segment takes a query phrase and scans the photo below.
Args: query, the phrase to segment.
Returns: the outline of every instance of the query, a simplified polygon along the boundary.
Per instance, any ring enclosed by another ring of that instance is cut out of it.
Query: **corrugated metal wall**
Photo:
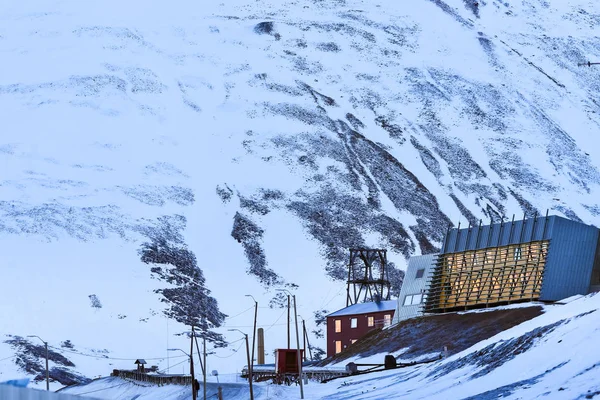
[[[547,239],[551,237],[554,223],[556,219],[565,219],[555,216],[543,216],[522,220],[514,221],[514,220],[497,223],[490,225],[477,226],[459,229],[455,228],[449,230],[446,236],[443,244],[442,253],[451,253],[506,245]]]
[[[80,396],[65,394],[33,389],[10,386],[0,384],[0,399],[3,400],[92,400],[92,398]]]
[[[429,276],[434,267],[438,254],[431,254],[429,255],[417,256],[409,258],[408,266],[401,289],[396,310],[394,314],[393,323],[397,323],[403,320],[415,317],[421,314],[423,304],[404,306],[403,304],[406,296],[423,293],[426,293],[426,285]],[[419,269],[425,270],[422,278],[416,278],[416,274]]]
[[[540,300],[555,301],[577,294],[588,294],[598,241],[598,232],[597,228],[555,216],[554,223],[546,265]]]
[[[597,228],[557,216],[543,216],[524,220],[510,221],[488,225],[448,230],[443,244],[442,253],[453,253],[485,248],[503,246],[511,244],[524,243],[536,240],[550,240],[548,256],[546,263],[540,300],[555,301],[577,294],[587,294],[590,289],[590,285],[599,236]]]

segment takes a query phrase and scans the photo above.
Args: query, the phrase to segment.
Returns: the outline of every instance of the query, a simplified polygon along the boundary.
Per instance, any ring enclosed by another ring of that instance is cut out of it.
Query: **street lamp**
[[[252,352],[251,356],[252,366],[250,367],[253,371],[253,369],[255,346],[256,331],[257,317],[258,303],[255,298],[251,295],[247,293],[246,297],[250,297],[254,300],[255,304],[254,324],[253,331],[252,348]]]
[[[300,352],[299,339],[297,315],[296,299],[295,295],[291,294],[287,289],[275,289],[278,291],[284,291],[293,297],[294,309],[295,327],[296,331],[297,351],[297,358],[299,375],[300,387],[301,399],[304,399],[303,385],[302,374],[302,361]]]
[[[250,362],[250,355],[249,350],[248,335],[240,330],[238,329],[228,329],[228,331],[237,331],[241,333],[245,336],[245,340],[247,353],[248,367],[248,377],[250,393],[250,400],[254,400],[253,393],[252,374],[252,370]]]
[[[196,393],[195,380],[193,376],[192,366],[193,360],[192,361],[192,356],[183,350],[178,348],[168,348],[167,351],[180,351],[189,357],[190,365],[190,371],[192,379],[191,380],[192,394],[192,398],[195,400],[196,398]]]
[[[44,343],[45,347],[46,357],[45,355],[46,361],[46,383],[47,391],[49,391],[49,377],[48,358],[48,343],[36,335],[29,335],[26,337],[35,337],[39,339]]]
[[[171,351],[180,351],[186,355],[187,356],[191,358],[190,354],[189,354],[183,350],[178,348],[170,348],[166,350]]]

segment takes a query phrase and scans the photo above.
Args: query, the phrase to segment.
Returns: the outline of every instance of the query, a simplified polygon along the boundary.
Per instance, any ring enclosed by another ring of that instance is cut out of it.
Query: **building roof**
[[[146,359],[135,359],[137,360],[133,363],[136,364],[147,364],[145,360]]]
[[[570,229],[589,230],[597,230],[597,228],[575,221],[570,220],[556,215],[536,216],[518,221],[514,219],[485,225],[481,224],[473,226],[452,228],[448,230],[445,236],[442,248],[441,254],[462,252],[471,250],[504,246],[512,244],[524,243],[551,239],[554,235],[555,231],[554,227],[560,225],[569,225]]]
[[[378,303],[374,302],[362,303],[356,304],[349,306],[327,315],[327,317],[350,315],[362,314],[379,312],[386,311],[394,311],[396,308],[397,300],[389,300],[385,301],[382,301]]]

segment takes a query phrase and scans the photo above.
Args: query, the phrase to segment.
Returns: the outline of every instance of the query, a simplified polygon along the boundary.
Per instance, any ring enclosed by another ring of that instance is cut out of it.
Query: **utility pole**
[[[192,399],[195,400],[197,399],[197,391],[196,382],[194,374],[193,352],[194,338],[195,334],[194,330],[194,326],[192,324],[192,333],[190,337],[190,352],[189,356],[190,362],[190,370],[192,389]]]
[[[250,297],[254,300],[255,304],[254,322],[253,331],[252,348],[251,361],[251,365],[248,367],[252,369],[252,374],[250,375],[253,375],[253,369],[254,357],[256,333],[257,315],[258,307],[258,303],[254,298],[252,295],[246,295],[244,296]]]
[[[303,345],[304,357],[304,361],[307,361],[306,342],[306,334],[305,321],[302,317],[303,338]]]
[[[308,350],[310,354],[310,360],[313,360],[312,352],[309,340],[308,332],[305,329],[305,338],[308,345]],[[306,358],[306,355],[305,356]]]
[[[289,350],[290,346],[290,296],[288,293],[287,300],[288,300],[287,309],[288,313],[287,318],[287,347]]]
[[[252,371],[250,363],[250,355],[249,346],[248,335],[238,329],[228,329],[228,331],[237,331],[243,334],[245,338],[247,356],[248,366],[248,378],[250,394],[250,400],[254,400],[253,393],[253,382]]]
[[[299,378],[300,388],[301,399],[304,399],[303,383],[302,368],[302,359],[299,341],[299,336],[297,316],[297,312],[296,297],[295,295],[291,295],[293,299],[295,323],[296,336],[297,348],[297,358]],[[288,298],[291,293],[285,289],[275,289],[278,291],[284,291],[288,293]]]
[[[295,326],[296,331],[297,351],[297,355],[299,375],[300,389],[301,395],[301,399],[304,399],[303,385],[302,366],[302,358],[300,352],[299,340],[298,327],[297,315],[296,302],[296,298],[294,294],[293,297],[294,306]]]
[[[207,398],[206,389],[206,378],[207,374],[206,367],[206,355],[207,357],[206,348],[206,339],[204,335],[203,340],[203,356],[204,360],[203,379],[203,394],[204,400],[208,399]]]
[[[35,337],[39,339],[44,343],[45,347],[45,356],[46,376],[46,390],[49,391],[49,370],[48,357],[49,359],[48,352],[48,342],[45,341],[38,336],[36,335],[28,335],[28,337]]]

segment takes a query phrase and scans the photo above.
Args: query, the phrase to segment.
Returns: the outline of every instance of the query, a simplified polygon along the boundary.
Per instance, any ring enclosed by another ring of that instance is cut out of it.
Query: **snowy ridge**
[[[164,293],[180,293],[202,280],[215,309],[228,317],[210,327],[233,345],[216,349],[210,362],[231,372],[246,363],[233,328],[251,331],[253,294],[260,304],[259,325],[267,330],[268,358],[274,348],[285,346],[285,296],[274,288],[286,288],[297,294],[299,313],[307,322],[312,344],[323,348],[322,331],[313,312],[343,308],[348,247],[360,246],[388,248],[396,294],[407,256],[437,251],[448,224],[546,210],[598,225],[599,148],[597,139],[600,80],[596,69],[577,67],[577,63],[600,57],[595,31],[600,20],[598,5],[589,0],[516,3],[421,0],[410,3],[343,1],[193,3],[189,1],[85,4],[69,0],[61,2],[12,2],[0,9],[0,53],[5,61],[0,68],[0,269],[0,311],[7,316],[0,321],[0,379],[28,375],[40,378],[44,360],[36,355],[27,371],[16,360],[25,353],[7,341],[37,333],[74,364],[69,370],[91,379],[138,357],[155,358],[161,369],[168,366],[166,347],[187,347],[182,324],[164,316],[171,309]],[[152,268],[168,268],[143,262],[139,253],[167,219],[181,220],[179,249],[192,252],[202,273],[178,282]],[[75,346],[70,354],[60,345],[68,340]]]

